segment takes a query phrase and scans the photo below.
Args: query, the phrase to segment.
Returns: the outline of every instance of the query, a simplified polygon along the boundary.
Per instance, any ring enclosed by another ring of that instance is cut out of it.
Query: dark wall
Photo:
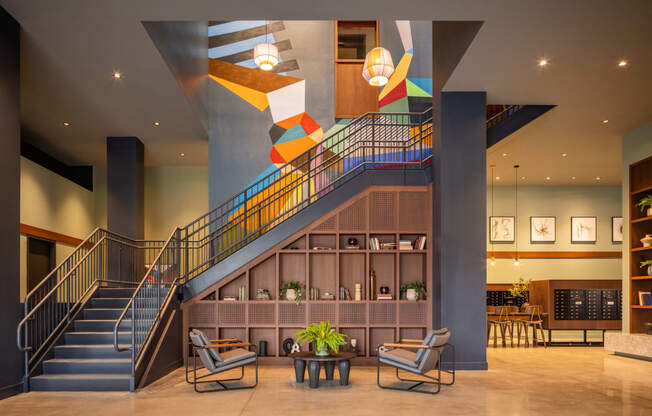
[[[107,228],[113,232],[141,240],[144,236],[144,145],[137,137],[108,137],[107,142]]]
[[[20,28],[18,23],[0,6],[0,176],[2,180],[2,202],[0,206],[0,259],[2,265],[0,275],[0,399],[20,390],[22,357],[16,347],[16,326],[20,318],[19,239],[20,205],[20,122],[19,96]]]

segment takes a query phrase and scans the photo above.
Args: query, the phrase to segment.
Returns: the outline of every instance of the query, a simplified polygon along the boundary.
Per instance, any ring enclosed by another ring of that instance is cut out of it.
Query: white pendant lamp
[[[253,55],[255,64],[261,69],[267,71],[271,70],[278,64],[279,60],[279,53],[278,49],[274,44],[268,43],[267,35],[267,31],[268,25],[266,21],[265,26],[266,33],[265,34],[265,43],[256,44],[253,50]]]
[[[364,64],[362,74],[365,80],[372,86],[384,86],[394,71],[394,67],[391,55],[389,51],[382,47],[376,47],[367,53]]]

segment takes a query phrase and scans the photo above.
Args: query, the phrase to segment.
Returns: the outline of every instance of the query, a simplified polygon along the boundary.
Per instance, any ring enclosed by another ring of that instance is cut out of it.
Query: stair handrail
[[[521,105],[508,105],[508,106],[487,120],[486,124],[487,128],[489,128],[497,124],[502,121],[515,112],[520,110],[524,107]]]
[[[115,351],[119,352],[131,350],[131,374],[133,382],[136,365],[145,348],[141,348],[150,340],[152,332],[157,328],[162,314],[168,306],[178,284],[179,278],[179,236],[180,230],[178,226],[168,238],[141,280],[133,294],[123,309],[113,329],[113,346]],[[138,319],[135,315],[138,308],[137,299],[148,288],[148,283],[156,285],[157,298],[156,307],[156,315],[147,322],[143,319]],[[119,340],[119,328],[130,309],[132,322],[131,327],[131,345],[127,348],[120,347]],[[168,264],[164,271],[162,261],[165,257],[169,261],[173,261],[173,279],[168,284],[167,292],[162,294],[160,290],[164,288],[163,277],[170,272],[170,264]],[[174,257],[170,260],[169,251],[174,250]],[[135,340],[139,335],[142,342]],[[157,280],[152,282],[153,278]]]

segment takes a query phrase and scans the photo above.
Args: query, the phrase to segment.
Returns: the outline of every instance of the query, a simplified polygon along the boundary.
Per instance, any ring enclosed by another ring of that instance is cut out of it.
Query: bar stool
[[[487,343],[489,343],[491,328],[494,328],[494,347],[497,347],[497,331],[500,330],[502,339],[503,346],[506,346],[506,336],[509,331],[511,345],[513,348],[513,322],[510,318],[510,314],[513,308],[510,306],[497,306],[494,312],[500,316],[496,319],[488,320]]]
[[[525,333],[525,345],[529,346],[528,332],[530,327],[532,328],[533,338],[533,346],[537,347],[538,341],[537,328],[539,331],[544,345],[547,349],[547,343],[545,339],[542,323],[544,322],[541,317],[542,307],[541,305],[531,305],[526,307],[525,312],[530,314],[529,319],[516,321],[518,341],[517,345],[520,346],[521,330],[522,328]]]

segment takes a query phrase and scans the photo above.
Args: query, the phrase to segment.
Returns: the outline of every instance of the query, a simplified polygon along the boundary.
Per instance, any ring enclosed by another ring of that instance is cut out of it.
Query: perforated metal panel
[[[384,192],[378,191],[370,193],[370,226],[371,230],[392,230],[396,229],[396,192]]]
[[[218,303],[218,322],[220,325],[227,324],[245,324],[245,303]]]
[[[213,339],[217,338],[216,333],[217,335],[216,328],[214,327],[192,327],[191,325],[190,329],[196,329],[201,331],[205,334],[208,339]]]
[[[323,222],[314,228],[313,230],[318,231],[332,231],[336,230],[336,216],[334,215]]]
[[[399,193],[399,226],[401,229],[412,230],[416,230],[425,229],[427,226],[427,192],[412,192],[404,191]]]
[[[370,324],[396,324],[396,305],[394,302],[390,302],[386,303],[379,302],[377,303],[370,303],[369,320]]]
[[[304,304],[297,305],[293,303],[279,303],[279,325],[296,324],[305,324],[306,314],[306,305]]]
[[[336,312],[336,303],[312,303],[309,308],[309,323],[319,322],[324,321],[329,321],[335,326]]]
[[[248,319],[249,325],[264,324],[275,324],[275,303],[249,303],[248,310]]]
[[[339,226],[341,230],[362,230],[366,229],[366,214],[367,198],[362,198],[350,206],[341,211],[339,215]]]
[[[340,303],[339,308],[339,320],[340,324],[355,324],[366,325],[366,305],[359,303]]]
[[[422,303],[400,303],[399,306],[399,316],[400,324],[421,324],[425,325],[426,321],[427,305]]]
[[[215,302],[199,302],[194,304],[190,308],[190,323],[194,323],[201,324],[205,323],[208,324],[215,324]]]

